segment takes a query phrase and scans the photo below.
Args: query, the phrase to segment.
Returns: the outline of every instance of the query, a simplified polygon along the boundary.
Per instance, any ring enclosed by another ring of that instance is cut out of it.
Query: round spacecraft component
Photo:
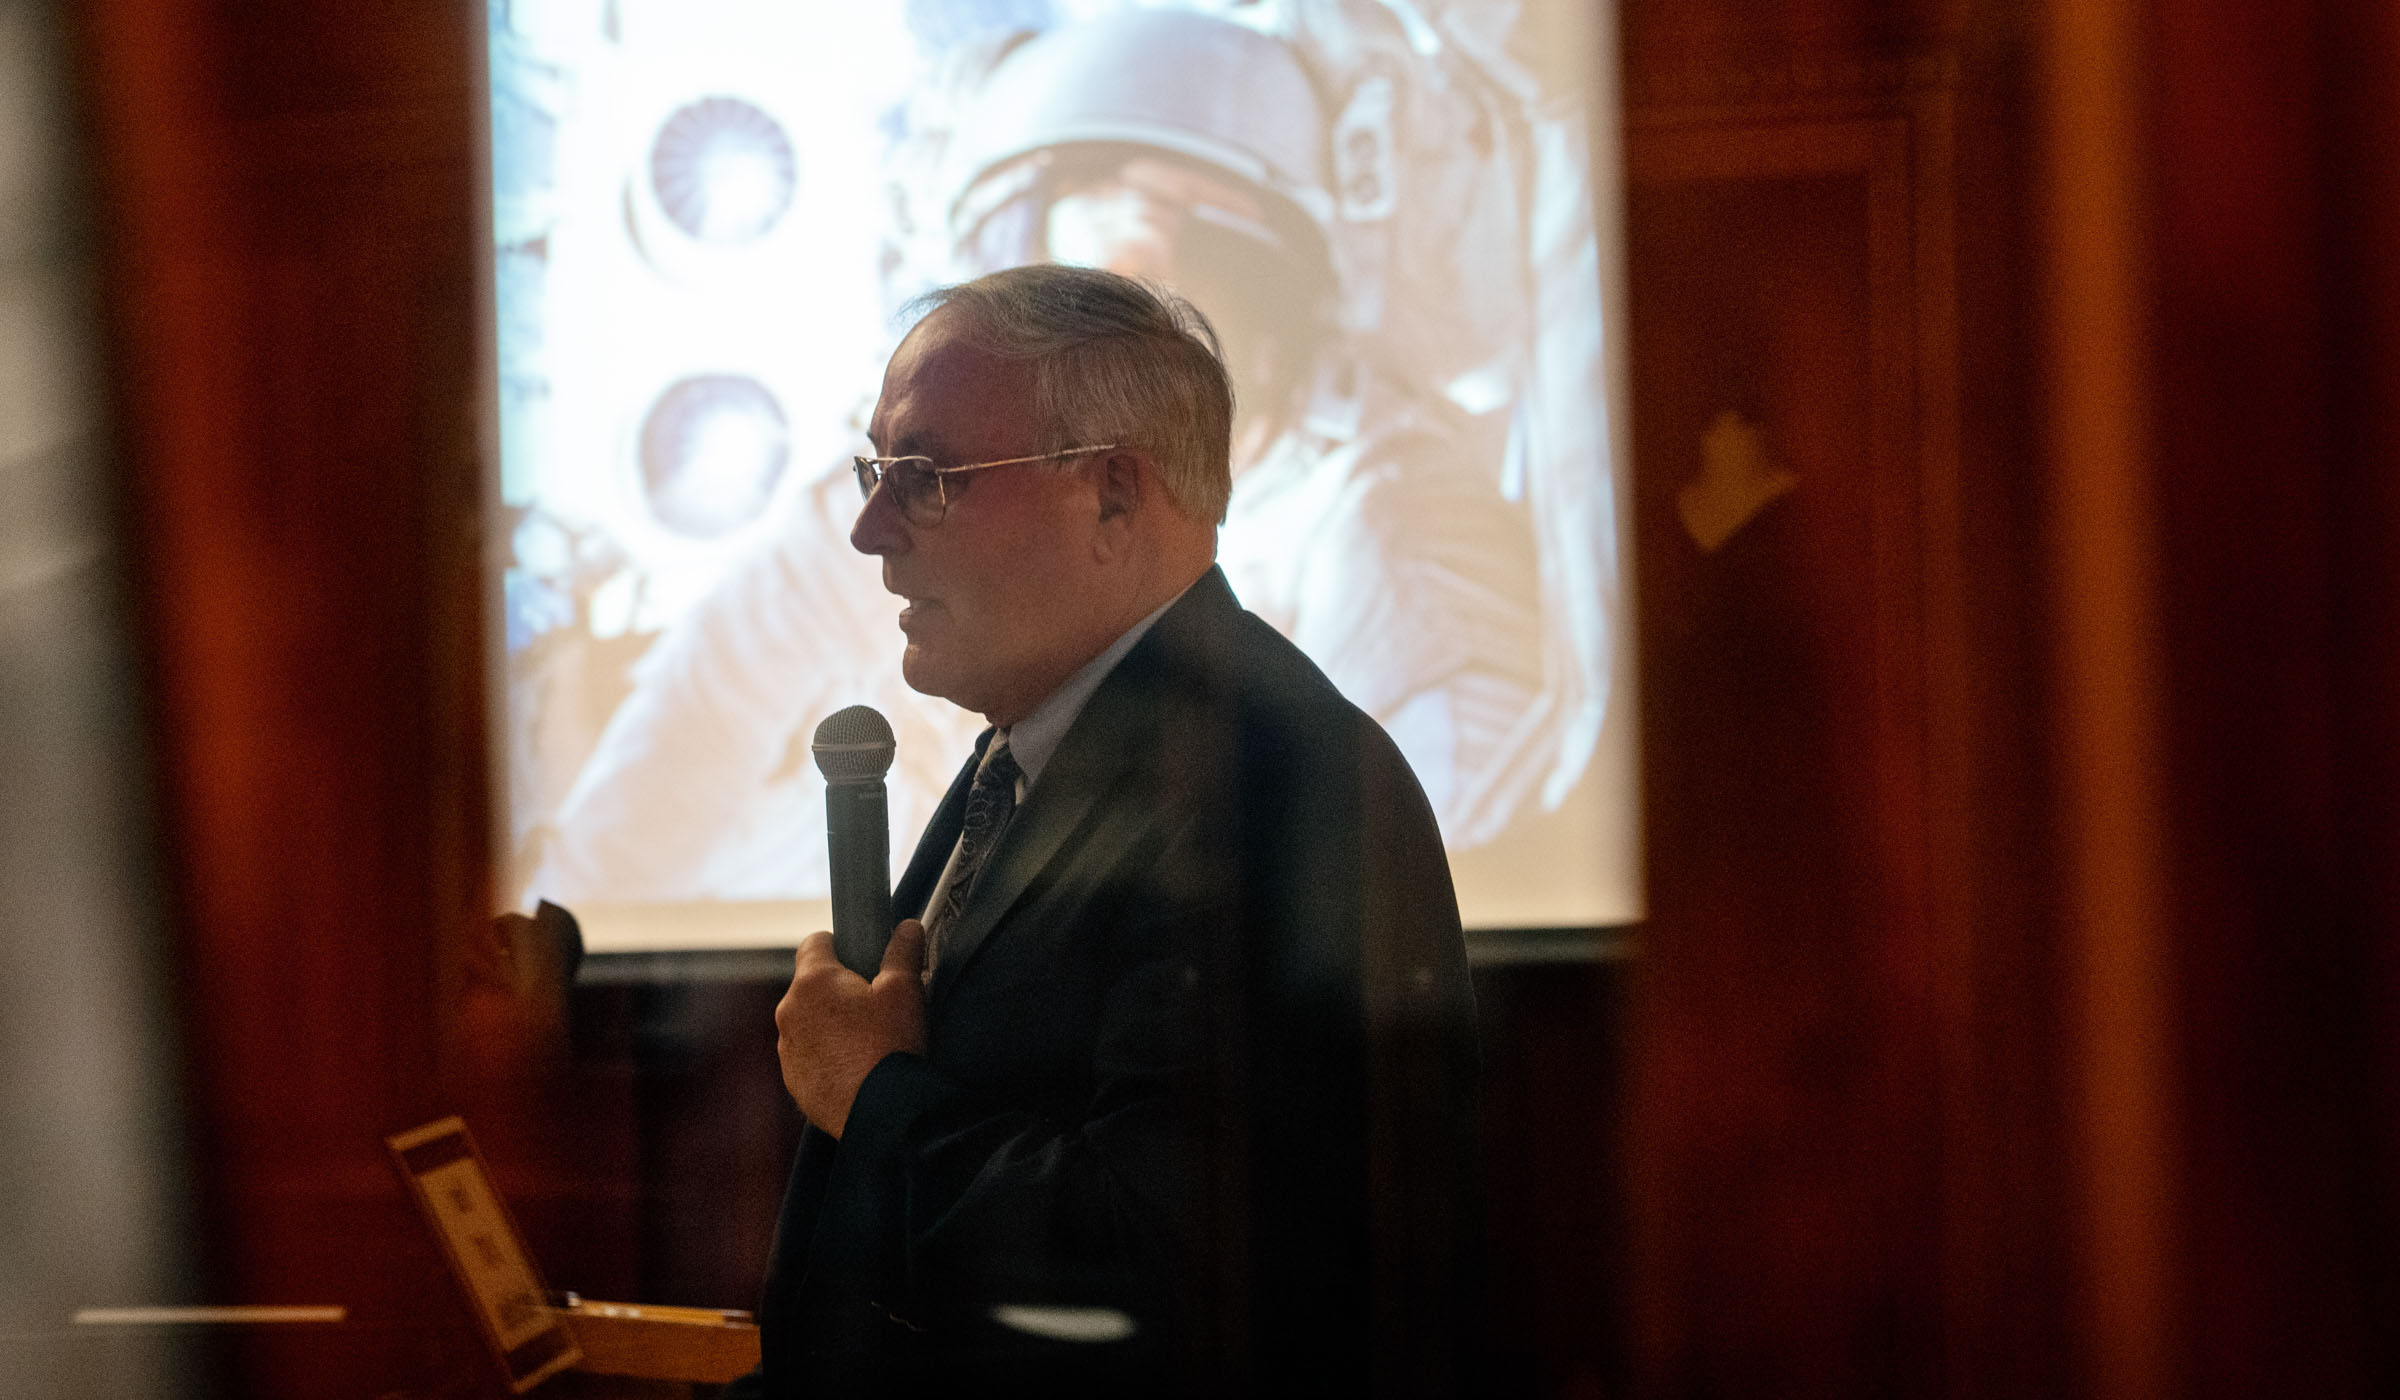
[[[642,422],[637,448],[640,480],[649,511],[659,523],[678,534],[695,539],[718,539],[761,516],[790,461],[790,429],[782,405],[757,379],[731,374],[704,374],[678,379],[661,393]]]
[[[798,165],[794,146],[782,126],[757,105],[736,98],[712,95],[679,107],[662,125],[650,151],[651,185],[661,211],[685,234],[706,244],[735,245],[750,242],[770,230],[791,208],[798,186]]]

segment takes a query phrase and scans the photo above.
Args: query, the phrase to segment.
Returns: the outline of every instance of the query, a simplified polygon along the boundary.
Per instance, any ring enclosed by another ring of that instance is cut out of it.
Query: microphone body
[[[876,975],[893,929],[889,850],[888,800],[884,778],[897,748],[888,721],[871,707],[860,705],[837,712],[819,725],[812,742],[812,755],[827,780],[827,825],[833,932],[837,957],[847,968],[870,980]]]

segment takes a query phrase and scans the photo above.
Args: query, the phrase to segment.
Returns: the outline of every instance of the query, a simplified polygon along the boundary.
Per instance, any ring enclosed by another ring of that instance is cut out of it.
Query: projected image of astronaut
[[[1221,559],[1243,602],[1299,642],[1345,692],[1391,729],[1429,791],[1454,849],[1491,839],[1545,768],[1533,737],[1546,679],[1541,553],[1524,501],[1505,494],[1509,413],[1473,412],[1438,390],[1462,376],[1461,353],[1500,363],[1492,378],[1508,379],[1526,313],[1521,231],[1514,220],[1482,221],[1402,204],[1398,132],[1412,104],[1440,116],[1435,77],[1382,6],[1350,6],[1339,33],[1271,33],[1210,14],[1139,10],[996,42],[929,105],[950,114],[949,129],[926,133],[922,203],[950,237],[954,276],[1047,259],[1159,279],[1194,300],[1217,325],[1238,390],[1234,494]],[[1449,286],[1461,264],[1508,268],[1492,286]],[[1505,314],[1441,306],[1471,295],[1503,303]],[[1393,231],[1415,219],[1419,242],[1394,250]],[[1427,185],[1429,200],[1459,192],[1456,179]],[[1417,160],[1410,173],[1441,176],[1440,161]],[[1393,305],[1432,306],[1394,324]],[[1347,98],[1336,111],[1319,94],[1328,86]]]
[[[1506,56],[1513,3],[1452,4],[1416,34],[1378,0],[1217,13],[1148,7],[1029,29],[1021,6],[912,5],[929,73],[893,116],[882,279],[892,307],[925,288],[1024,262],[1064,260],[1156,279],[1196,302],[1216,325],[1236,387],[1235,484],[1219,558],[1244,604],[1294,639],[1407,753],[1454,851],[1491,841],[1523,814],[1556,805],[1586,770],[1607,696],[1613,526],[1599,406],[1598,273],[1578,94],[1554,95]],[[798,493],[769,546],[741,560],[652,646],[546,834],[534,892],[565,900],[640,902],[814,897],[823,893],[822,801],[804,757],[805,735],[826,712],[861,700],[886,710],[901,732],[892,803],[898,828],[921,824],[981,722],[903,691],[892,661],[891,600],[844,542],[857,498],[844,469]]]

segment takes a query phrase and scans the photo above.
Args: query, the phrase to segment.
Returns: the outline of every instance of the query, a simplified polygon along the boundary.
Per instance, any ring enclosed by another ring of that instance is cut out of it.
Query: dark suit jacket
[[[1452,887],[1430,807],[1389,738],[1283,638],[1244,610],[1214,569],[1169,610],[1091,697],[1012,820],[950,938],[928,991],[928,1051],[886,1057],[861,1085],[841,1141],[808,1129],[786,1193],[762,1309],[763,1367],[734,1393],[813,1397],[856,1394],[1455,1393],[1471,1313],[1473,1011]],[[959,833],[971,759],[926,832],[894,896],[901,918],[920,912]]]

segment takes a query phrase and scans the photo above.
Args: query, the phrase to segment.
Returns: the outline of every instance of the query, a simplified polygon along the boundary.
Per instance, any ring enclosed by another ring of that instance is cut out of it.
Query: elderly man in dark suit
[[[782,1212],[763,1309],[764,1363],[736,1394],[1453,1393],[1471,1365],[1473,1013],[1452,889],[1431,810],[1391,741],[1283,638],[1240,607],[1212,560],[1229,486],[1230,391],[1205,320],[1181,301],[1106,272],[1051,266],[1011,269],[941,293],[890,362],[858,475],[866,499],[851,538],[901,599],[907,682],[986,716],[992,725],[938,809],[894,895],[902,920],[872,981],[842,968],[825,933],[807,938],[776,1018],[784,1080],[809,1123]]]

